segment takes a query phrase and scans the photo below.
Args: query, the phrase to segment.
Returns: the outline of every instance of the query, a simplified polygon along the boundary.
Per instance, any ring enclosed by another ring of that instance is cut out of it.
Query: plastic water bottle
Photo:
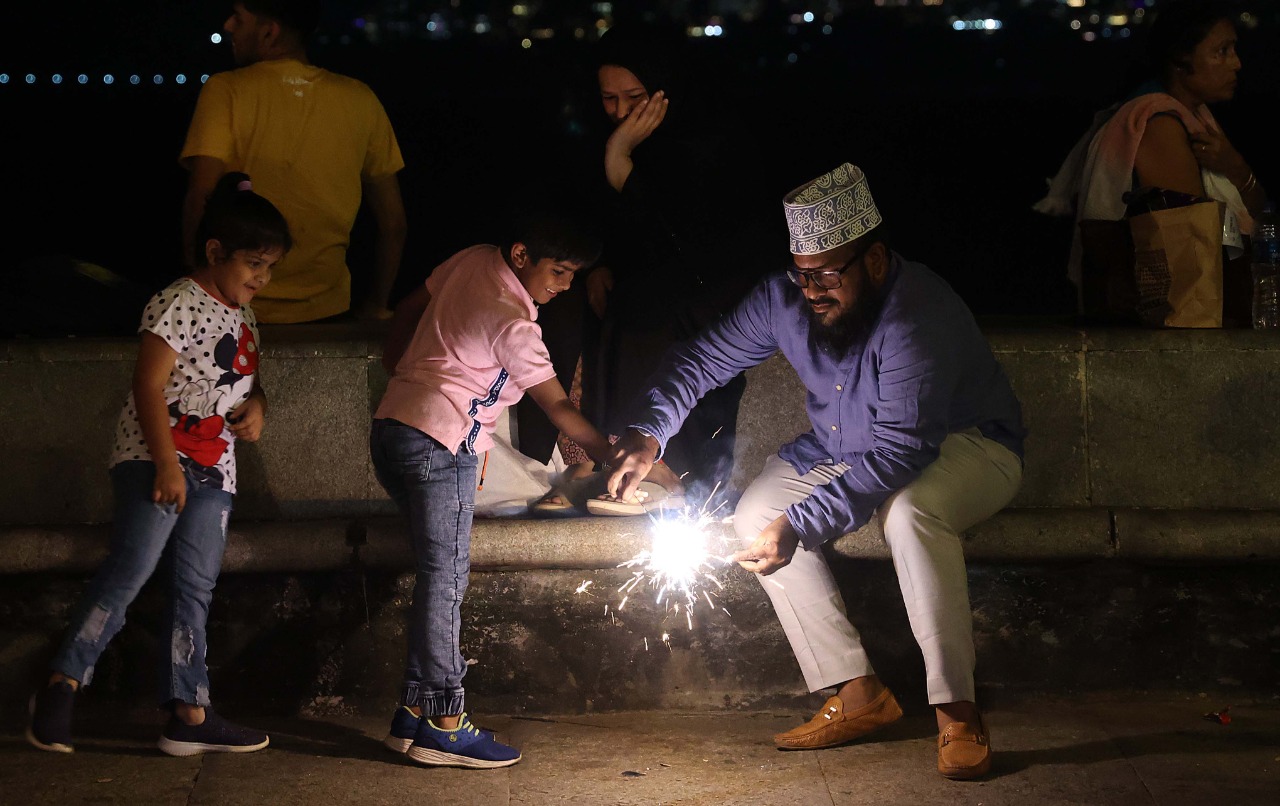
[[[1268,202],[1257,222],[1252,240],[1253,251],[1252,262],[1253,288],[1252,317],[1254,329],[1280,329],[1280,242],[1277,238],[1276,219],[1273,205]]]

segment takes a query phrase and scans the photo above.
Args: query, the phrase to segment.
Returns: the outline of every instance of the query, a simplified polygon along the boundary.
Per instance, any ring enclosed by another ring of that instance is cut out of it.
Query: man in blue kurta
[[[628,499],[700,396],[781,350],[805,385],[812,430],[783,446],[744,493],[735,512],[735,529],[747,547],[733,558],[744,567],[779,583],[764,584],[811,691],[836,690],[810,722],[774,737],[779,749],[817,749],[856,739],[898,719],[902,712],[891,692],[877,679],[845,607],[821,546],[878,518],[892,556],[912,629],[924,656],[929,699],[938,712],[938,771],[950,778],[975,778],[989,771],[991,754],[987,731],[975,703],[972,622],[960,533],[1008,505],[1021,482],[1023,431],[1019,402],[967,307],[944,280],[923,265],[908,261],[886,246],[881,219],[861,169],[847,163],[792,192],[784,200],[794,265],[759,284],[735,310],[668,357],[619,445],[623,457],[608,477],[609,493]]]

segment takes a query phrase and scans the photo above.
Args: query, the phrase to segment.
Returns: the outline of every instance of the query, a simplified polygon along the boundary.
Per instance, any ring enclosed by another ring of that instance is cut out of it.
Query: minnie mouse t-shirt
[[[256,317],[249,307],[230,308],[215,299],[191,278],[181,278],[151,298],[144,312],[138,333],[150,332],[162,338],[179,355],[164,391],[170,417],[170,426],[180,463],[198,478],[231,493],[236,493],[234,438],[226,419],[229,412],[250,396],[259,359]],[[132,460],[152,460],[143,436],[132,392],[121,414],[110,465]]]

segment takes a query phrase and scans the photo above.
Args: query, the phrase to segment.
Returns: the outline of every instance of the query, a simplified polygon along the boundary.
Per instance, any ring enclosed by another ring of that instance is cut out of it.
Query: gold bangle
[[[1240,191],[1242,193],[1246,193],[1253,188],[1258,183],[1255,175],[1252,171],[1247,181],[1241,186]]]

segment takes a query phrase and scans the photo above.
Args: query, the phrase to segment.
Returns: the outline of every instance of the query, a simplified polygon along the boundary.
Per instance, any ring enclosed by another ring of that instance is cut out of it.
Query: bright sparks
[[[717,514],[724,504],[708,511],[708,507],[719,487],[718,483],[702,508],[688,506],[681,510],[663,510],[649,514],[651,546],[617,567],[631,569],[631,576],[615,589],[616,606],[604,605],[604,614],[615,624],[635,595],[645,590],[652,591],[654,603],[665,613],[665,619],[678,619],[685,629],[693,630],[695,610],[723,611],[727,616],[730,612],[718,603],[724,585],[717,576],[730,562],[723,551],[716,551],[720,537],[708,528],[714,524],[731,522],[731,517],[721,517]],[[575,594],[595,598],[594,580],[584,580],[575,588]],[[671,649],[671,633],[663,631],[660,642]],[[644,640],[645,650],[650,649],[647,636]]]
[[[664,511],[650,516],[652,545],[618,567],[633,568],[632,577],[620,586],[617,592],[623,596],[619,611],[636,589],[646,587],[654,591],[655,603],[683,621],[687,629],[693,629],[693,611],[705,602],[709,610],[723,609],[715,602],[724,587],[716,575],[729,562],[722,554],[713,550],[712,542],[717,538],[707,530],[715,521],[719,507],[707,512],[707,507],[718,489],[718,484],[702,508],[698,510],[688,507],[681,511]],[[670,647],[670,635],[664,632],[662,641]]]

